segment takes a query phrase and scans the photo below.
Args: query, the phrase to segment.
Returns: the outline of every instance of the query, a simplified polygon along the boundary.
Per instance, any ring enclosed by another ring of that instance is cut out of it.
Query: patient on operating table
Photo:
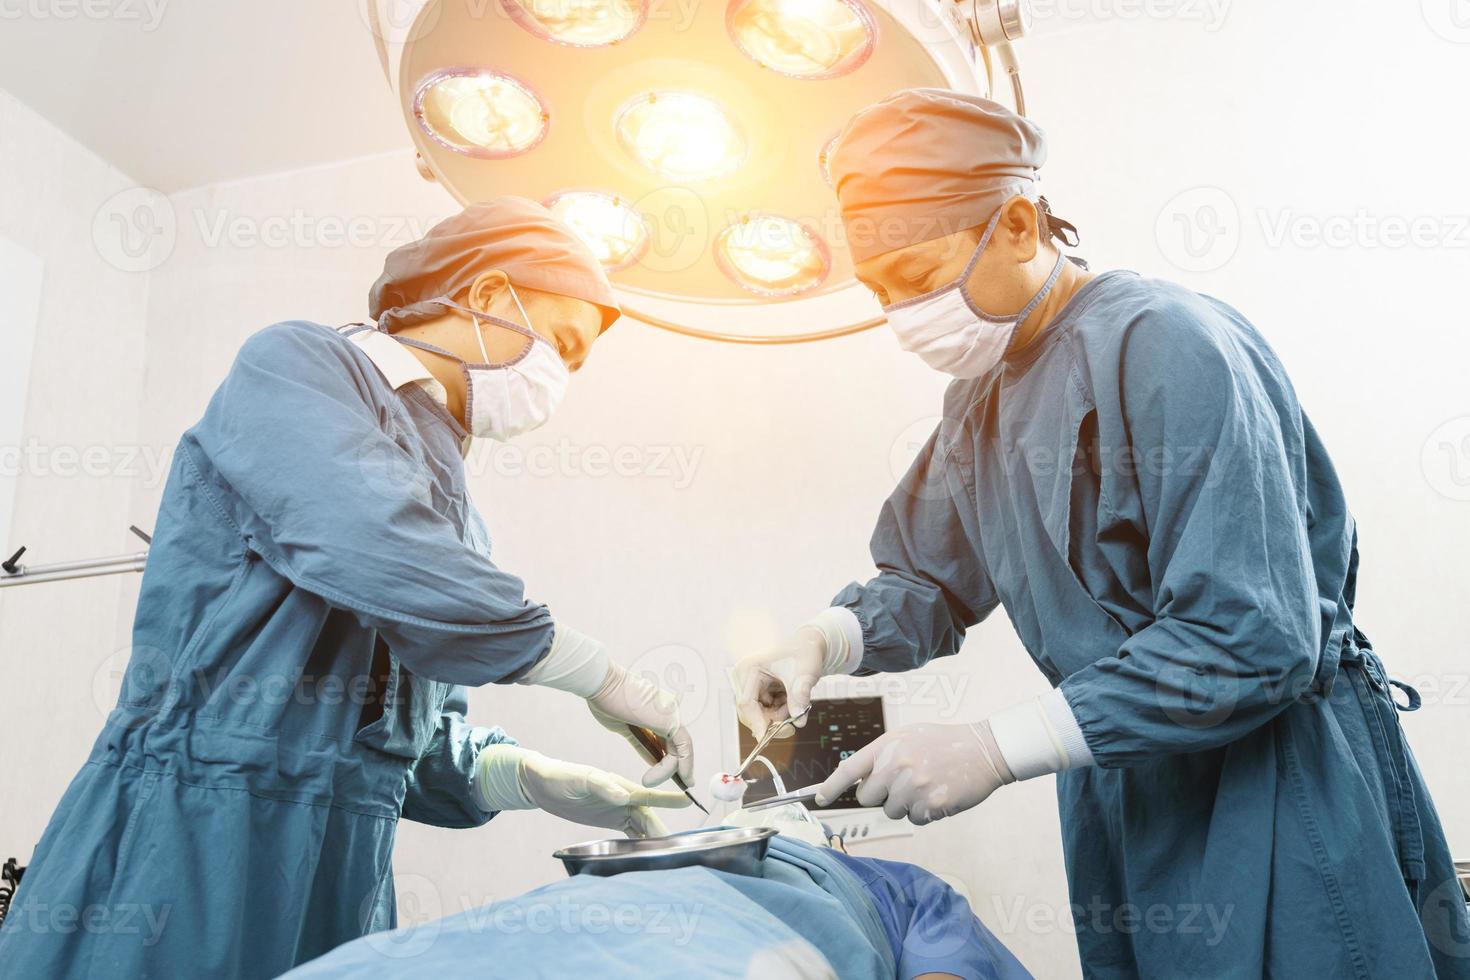
[[[700,867],[624,873],[610,877],[579,875],[491,905],[417,926],[366,936],[292,971],[289,977],[415,977],[435,974],[492,977],[678,978],[703,977],[748,980],[904,980],[957,977],[966,980],[1010,980],[1031,976],[973,914],[967,901],[937,877],[914,865],[859,857],[782,834],[773,838],[760,878]]]

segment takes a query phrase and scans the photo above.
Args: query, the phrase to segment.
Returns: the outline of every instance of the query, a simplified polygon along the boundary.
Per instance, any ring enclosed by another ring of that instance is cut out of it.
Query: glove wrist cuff
[[[536,809],[536,805],[527,794],[522,778],[523,763],[535,753],[523,748],[506,744],[493,744],[482,749],[476,759],[472,783],[473,797],[484,812]]]
[[[836,606],[824,610],[803,626],[820,632],[825,644],[822,675],[851,674],[860,666],[863,654],[863,642],[861,625],[854,613],[846,607]]]
[[[981,750],[999,778],[1001,785],[1008,785],[1017,781],[995,739],[990,721],[983,721],[970,726],[980,745]]]
[[[585,698],[593,697],[603,685],[608,675],[610,659],[606,648],[596,640],[560,622],[556,622],[550,651],[518,679],[518,683],[554,688]]]
[[[1022,780],[1094,764],[1094,760],[1072,711],[1060,690],[1053,690],[1042,696],[1028,700],[999,712],[990,718],[988,723],[999,752],[1016,778]]]

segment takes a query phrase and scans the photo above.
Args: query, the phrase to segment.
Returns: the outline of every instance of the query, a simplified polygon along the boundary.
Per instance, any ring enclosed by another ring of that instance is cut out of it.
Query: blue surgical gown
[[[1470,977],[1470,929],[1438,816],[1400,728],[1384,668],[1352,617],[1358,538],[1337,477],[1274,352],[1245,317],[1219,301],[1129,273],[1109,273],[1086,284],[1040,337],[987,376],[950,386],[941,424],[882,511],[871,544],[879,576],[838,595],[862,623],[865,671],[905,671],[958,650],[966,630],[1002,604],[1034,662],[1070,704],[1097,764],[1058,775],[1058,790],[1072,907],[1084,969],[1091,977]]]
[[[395,392],[360,349],[334,330],[305,322],[271,326],[248,341],[200,422],[181,438],[166,487],[136,611],[133,648],[119,702],[50,821],[0,937],[0,977],[268,977],[358,936],[395,925],[391,853],[399,817],[446,827],[475,827],[490,818],[471,798],[471,771],[480,747],[508,739],[501,730],[467,725],[463,686],[512,679],[549,650],[553,629],[547,609],[525,600],[521,582],[490,563],[488,537],[466,494],[459,424],[415,385]]]

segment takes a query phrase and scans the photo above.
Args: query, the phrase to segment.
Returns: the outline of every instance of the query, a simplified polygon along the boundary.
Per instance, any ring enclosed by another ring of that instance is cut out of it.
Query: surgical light
[[[646,223],[640,214],[614,194],[598,191],[565,191],[554,195],[543,203],[585,242],[609,272],[619,271],[637,262],[647,249],[650,238]]]
[[[672,180],[707,181],[731,174],[740,166],[747,148],[743,137],[721,106],[713,99],[688,91],[660,91],[639,95],[626,104],[616,117],[615,128],[622,145],[636,159],[655,173]]]
[[[831,184],[833,136],[855,112],[903,88],[940,87],[995,98],[1010,90],[1024,112],[1012,44],[1030,29],[1029,0],[733,0],[688,4],[630,0],[359,0],[415,146],[420,173],[438,182],[462,205],[509,193],[544,202],[582,237],[601,259],[627,318],[694,337],[751,344],[780,344],[842,336],[883,323],[882,310],[856,278]]]
[[[457,152],[476,157],[495,159],[519,155],[535,147],[545,137],[549,124],[549,115],[533,91],[515,78],[494,71],[478,69],[450,69],[430,75],[419,87],[414,104],[414,113],[423,131],[439,143]]]
[[[872,18],[858,0],[732,0],[727,13],[727,28],[732,40],[747,56],[762,66],[797,78],[829,79],[850,73],[862,65],[872,52],[876,38],[876,30]]]
[[[819,236],[800,222],[777,215],[756,212],[740,217],[721,232],[715,243],[715,254],[722,270],[735,282],[752,293],[765,296],[790,296],[805,292],[821,284],[830,270],[830,259],[826,245]]]
[[[530,33],[540,38],[575,47],[599,47],[625,40],[641,27],[647,16],[646,0],[502,0],[502,4],[513,20]]]

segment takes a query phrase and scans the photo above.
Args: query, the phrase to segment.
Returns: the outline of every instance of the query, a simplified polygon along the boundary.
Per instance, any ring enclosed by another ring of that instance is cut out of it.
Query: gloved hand
[[[565,762],[516,746],[498,743],[484,748],[476,758],[473,784],[477,801],[485,811],[539,809],[581,824],[616,830],[634,838],[668,835],[668,830],[650,807],[679,808],[690,805],[683,793],[642,788],[624,777],[588,766]]]
[[[773,649],[743,658],[734,666],[733,675],[739,719],[758,740],[771,725],[800,714],[809,706],[813,687],[824,676],[843,672],[857,665],[850,662],[851,646],[841,620],[852,615],[845,610],[830,608],[799,629],[793,637]],[[780,737],[787,737],[793,731],[789,726]],[[805,717],[794,725],[804,727]]]
[[[864,807],[881,806],[891,819],[906,817],[917,826],[959,813],[983,802],[999,787],[1016,781],[992,734],[990,721],[969,725],[919,724],[887,733],[844,760],[821,786],[815,799],[819,806],[828,804],[861,780],[855,795]]]
[[[642,746],[628,731],[628,723],[650,729],[664,740],[669,754],[642,777],[645,787],[666,781],[676,770],[688,786],[693,780],[693,753],[691,736],[680,721],[677,697],[642,677],[630,676],[623,667],[611,661],[603,644],[557,621],[552,645],[546,656],[518,679],[518,683],[546,686],[573,693],[586,699],[593,715],[600,724],[629,741],[645,760],[651,762]]]
[[[676,771],[687,785],[693,785],[694,773],[692,739],[680,720],[678,699],[671,693],[655,685],[645,677],[628,673],[621,665],[611,663],[600,689],[586,700],[593,716],[604,727],[627,740],[645,761],[653,762],[642,745],[628,730],[629,723],[649,729],[663,738],[668,754],[645,773],[642,779],[644,786],[654,786],[669,779]]]

